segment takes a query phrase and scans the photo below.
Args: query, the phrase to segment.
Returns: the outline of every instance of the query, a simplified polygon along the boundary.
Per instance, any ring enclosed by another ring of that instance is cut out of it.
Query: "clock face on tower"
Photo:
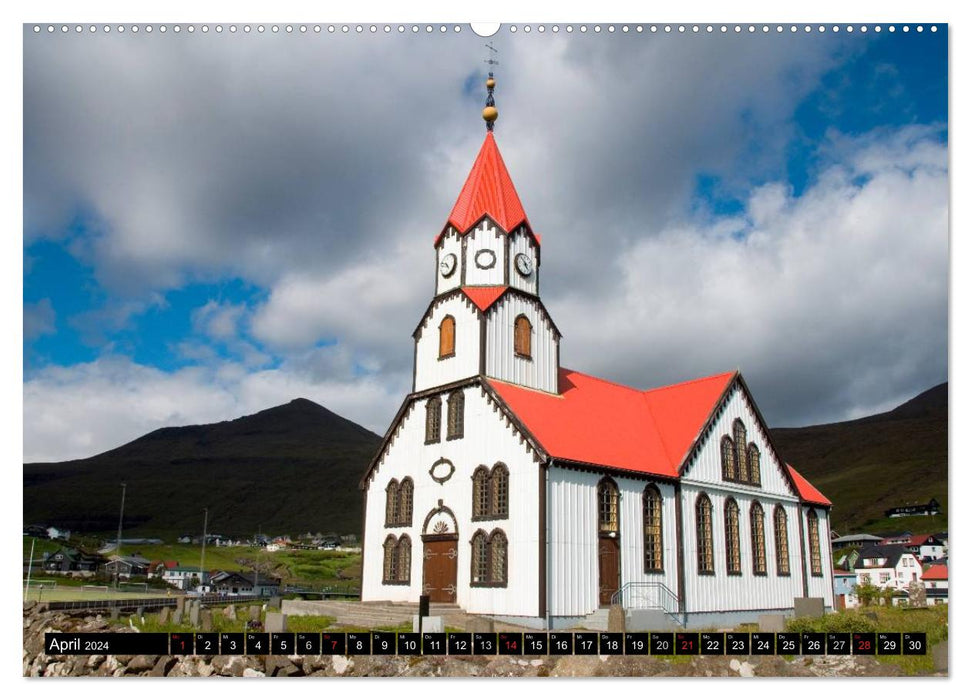
[[[443,257],[440,263],[440,271],[444,277],[448,277],[452,275],[456,268],[456,256],[450,253]]]
[[[532,260],[526,253],[519,253],[516,257],[515,261],[516,269],[522,276],[527,277],[532,273]]]
[[[496,264],[496,255],[492,250],[484,249],[475,254],[475,262],[477,266],[482,269],[490,269]]]

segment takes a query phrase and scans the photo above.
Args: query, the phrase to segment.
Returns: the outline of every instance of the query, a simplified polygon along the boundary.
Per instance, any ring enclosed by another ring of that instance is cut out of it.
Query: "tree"
[[[885,591],[872,583],[854,584],[853,590],[859,600],[861,606],[866,607],[881,599]]]

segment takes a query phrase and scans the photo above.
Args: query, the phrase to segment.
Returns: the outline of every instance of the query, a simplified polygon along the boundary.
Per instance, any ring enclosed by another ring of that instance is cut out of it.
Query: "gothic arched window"
[[[486,532],[479,530],[474,535],[471,541],[471,548],[472,552],[471,563],[471,581],[472,585],[486,585],[489,581],[488,545]]]
[[[745,483],[749,481],[749,471],[747,463],[746,444],[747,446],[746,433],[746,428],[740,419],[736,419],[733,424],[733,440],[736,450],[736,461],[738,477],[739,481]]]
[[[790,574],[788,547],[788,540],[787,517],[785,510],[778,504],[774,510],[774,525],[776,557],[777,574],[787,576]]]
[[[750,519],[753,565],[753,574],[758,575],[766,575],[766,569],[764,510],[758,501],[754,501],[750,509]]]
[[[410,526],[412,522],[414,482],[410,477],[406,477],[401,483],[399,487],[398,501],[397,505],[398,509],[398,514],[396,523],[401,526]]]
[[[464,433],[464,393],[460,390],[456,390],[449,395],[447,402],[448,421],[447,424],[447,440],[462,438]]]
[[[732,440],[728,435],[722,436],[721,447],[721,458],[723,479],[733,481],[737,481],[737,472],[735,464],[734,446]]]
[[[750,443],[748,447],[748,462],[750,482],[755,485],[761,485],[760,472],[760,453],[758,448],[754,443]]]
[[[644,560],[645,572],[659,572],[663,569],[662,503],[661,494],[655,485],[648,485],[645,489],[643,495],[644,543]]]
[[[406,534],[399,539],[397,546],[396,577],[397,583],[406,584],[410,583],[411,563],[411,540]]]
[[[730,498],[726,501],[725,510],[726,561],[728,574],[732,575],[741,574],[740,540],[739,529],[739,507],[733,498]]]
[[[397,582],[398,562],[398,550],[396,537],[388,535],[383,546],[384,551],[383,570],[383,584],[392,584]]]
[[[385,527],[393,526],[397,523],[398,511],[399,486],[396,479],[392,479],[388,484],[386,488],[386,512]]]
[[[425,444],[438,443],[441,438],[441,409],[442,403],[440,397],[434,397],[426,402],[426,429]]]
[[[819,531],[819,524],[818,517],[814,509],[810,509],[807,516],[808,533],[810,553],[810,571],[813,576],[822,576],[822,568],[820,544]]]
[[[710,500],[705,494],[701,494],[696,501],[696,521],[698,570],[698,574],[714,574],[713,530],[712,519],[712,505]]]
[[[506,537],[502,530],[495,530],[489,535],[488,544],[490,567],[490,584],[495,585],[504,586],[507,581],[508,549],[508,545]]]
[[[475,471],[473,475],[473,519],[483,519],[488,518],[490,511],[490,477],[489,470],[484,466],[480,466]]]
[[[524,315],[521,315],[516,318],[514,326],[514,348],[516,355],[527,358],[531,358],[531,343],[532,327],[528,318]]]
[[[598,486],[598,494],[599,530],[600,534],[617,533],[619,529],[618,504],[619,499],[617,487],[612,479],[606,478],[601,480]]]
[[[455,356],[455,318],[449,315],[444,317],[439,327],[440,333],[439,359]]]
[[[508,516],[509,495],[508,490],[509,475],[508,470],[503,463],[497,463],[493,468],[490,479],[492,515],[495,517],[504,517]]]

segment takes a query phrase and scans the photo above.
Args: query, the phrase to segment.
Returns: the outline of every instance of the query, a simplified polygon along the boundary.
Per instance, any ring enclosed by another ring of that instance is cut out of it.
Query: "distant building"
[[[210,590],[218,595],[231,596],[273,596],[279,594],[280,580],[252,572],[221,571],[213,575],[209,583]]]
[[[916,555],[923,562],[931,561],[943,557],[945,549],[943,542],[939,541],[934,535],[926,534],[921,534],[915,535],[907,533],[906,535],[885,538],[880,544],[885,545],[899,545],[904,546],[907,550]]]
[[[99,565],[103,563],[103,558],[97,555],[88,554],[76,549],[64,547],[50,554],[44,561],[43,567],[45,571],[53,573],[62,573],[78,571],[85,572],[95,572]]]
[[[834,551],[840,549],[848,547],[863,547],[880,543],[882,539],[881,537],[864,533],[853,534],[835,538],[831,540],[831,546]]]
[[[170,568],[164,568],[161,572],[160,576],[164,581],[181,589],[187,591],[192,590],[199,585],[205,585],[209,583],[210,576],[208,572],[200,572],[199,567],[191,567],[178,566]]]
[[[834,585],[835,605],[836,609],[850,609],[858,606],[859,602],[854,589],[857,581],[855,572],[841,569],[834,569]]]
[[[922,571],[920,563],[916,556],[901,545],[872,547],[862,550],[855,571],[858,585],[870,584],[882,588],[891,588],[904,592],[911,582],[920,580]]]
[[[929,502],[925,504],[913,504],[892,508],[885,511],[885,516],[891,518],[895,517],[914,516],[926,516],[940,514],[940,504],[935,498],[931,498]]]
[[[114,556],[104,565],[103,569],[106,574],[113,578],[126,579],[138,576],[147,576],[148,572],[148,568],[151,562],[143,557],[135,555],[133,556]]]
[[[934,565],[923,572],[922,579],[924,583],[926,591],[926,598],[929,605],[948,604],[948,567],[945,565]]]

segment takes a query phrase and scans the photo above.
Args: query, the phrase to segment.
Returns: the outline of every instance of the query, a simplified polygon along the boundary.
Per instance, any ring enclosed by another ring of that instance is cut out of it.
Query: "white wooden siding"
[[[507,262],[509,270],[508,277],[510,285],[532,294],[538,294],[538,275],[539,259],[534,242],[530,236],[522,232],[521,228],[510,237],[509,258]],[[527,278],[520,275],[515,265],[517,255],[523,253],[529,256],[533,264],[533,270]]]
[[[598,539],[597,527],[596,487],[601,475],[552,467],[549,474],[550,486],[547,505],[550,528],[549,540],[550,614],[557,616],[588,615],[599,607],[599,578],[597,552]]]
[[[462,272],[462,247],[460,235],[450,226],[446,233],[442,235],[442,239],[436,250],[436,295],[461,286]],[[456,256],[455,270],[449,277],[445,277],[441,271],[440,265],[443,258],[450,253]]]
[[[661,582],[677,596],[677,560],[676,505],[675,490],[672,484],[641,479],[615,477],[620,499],[619,503],[621,563],[621,583],[636,582]],[[662,500],[662,555],[663,573],[644,573],[643,492],[648,483],[655,485],[660,492]],[[668,604],[663,598],[661,603]]]
[[[484,219],[474,230],[464,236],[466,269],[465,274],[465,285],[474,286],[479,285],[496,286],[505,284],[505,269],[506,262],[505,237],[488,219]],[[491,250],[495,255],[495,263],[490,269],[480,269],[475,262],[476,254],[482,250]]]
[[[804,506],[800,509],[803,519],[803,534],[805,541],[806,560],[804,564],[807,573],[808,589],[809,597],[824,597],[824,605],[828,607],[833,606],[833,578],[830,541],[830,532],[829,521],[826,509],[808,506]],[[811,552],[809,544],[808,514],[813,509],[818,517],[819,531],[819,539],[822,569],[822,576],[814,576],[811,572],[810,562]]]
[[[461,292],[456,297],[445,300],[434,308],[421,328],[420,337],[416,344],[415,391],[420,391],[472,376],[478,375],[480,366],[480,322],[477,310]],[[455,355],[449,358],[439,359],[439,327],[446,314],[455,317]]]
[[[392,444],[369,482],[365,520],[365,544],[362,581],[362,600],[418,601],[422,585],[422,528],[426,515],[438,506],[439,501],[453,511],[458,525],[457,604],[470,613],[534,617],[539,615],[539,499],[540,467],[499,410],[488,400],[478,385],[465,388],[465,438],[446,441],[445,398],[443,394],[442,442],[424,445],[425,401],[417,402],[404,419]],[[479,588],[471,586],[471,536],[480,528],[488,532],[501,527],[508,540],[508,585],[504,588]],[[501,460],[509,470],[509,518],[500,520],[472,522],[472,473],[481,464],[491,467]],[[389,533],[399,536],[407,532],[412,541],[412,568],[410,585],[382,586],[383,542]],[[415,484],[412,527],[384,528],[385,490],[392,477],[399,481],[410,475]],[[457,467],[451,478],[441,485],[433,480],[429,472],[433,464],[443,456]]]
[[[488,311],[486,319],[486,375],[502,380],[553,393],[557,393],[557,342],[553,328],[539,308],[535,301],[517,296],[510,293],[498,302]],[[517,356],[514,350],[515,320],[521,314],[526,315],[532,326],[531,348],[532,359]]]

